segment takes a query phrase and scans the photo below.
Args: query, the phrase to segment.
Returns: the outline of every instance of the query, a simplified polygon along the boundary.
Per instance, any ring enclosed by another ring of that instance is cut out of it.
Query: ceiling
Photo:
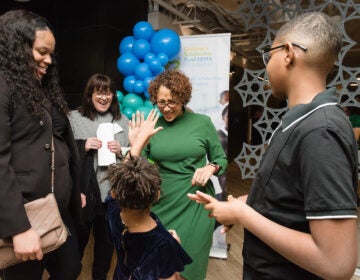
[[[359,67],[360,63],[360,34],[357,29],[360,25],[360,4],[349,5],[347,2],[355,3],[360,1],[348,1],[344,0],[340,1],[330,1],[319,0],[297,1],[273,0],[195,0],[149,0],[149,13],[158,13],[167,16],[173,25],[178,25],[183,35],[218,33],[231,33],[232,63],[253,70],[264,68],[262,61],[260,49],[263,45],[271,44],[275,30],[280,26],[289,18],[293,16],[297,11],[310,10],[319,10],[336,17],[344,23],[344,29],[353,45],[347,52],[342,62],[350,67]],[[345,17],[346,21],[342,20],[340,14]],[[352,15],[354,15],[354,19],[350,21]]]
[[[261,54],[261,47],[270,44],[278,28],[297,13],[305,11],[322,11],[336,18],[339,22],[344,34],[344,42],[343,55],[341,59],[341,67],[360,68],[360,33],[357,29],[360,25],[360,0],[225,0],[148,0],[128,1],[125,9],[118,3],[123,2],[118,0],[106,0],[106,7],[111,7],[115,14],[104,13],[108,24],[118,30],[125,30],[123,26],[128,26],[131,21],[130,17],[134,18],[138,16],[128,9],[128,5],[135,5],[139,11],[144,9],[144,14],[148,13],[148,19],[156,29],[167,27],[174,29],[181,35],[231,33],[231,61],[233,65],[252,70],[259,70],[264,69]],[[88,10],[100,8],[90,4],[85,0],[72,2],[62,1],[34,0],[27,3],[20,3],[24,6],[34,7],[48,17],[54,17],[51,13],[56,14],[60,8],[73,13],[84,22],[90,22],[92,15]],[[20,0],[1,0],[0,10],[7,10]],[[62,24],[69,21],[63,16],[59,16],[58,22]],[[360,70],[356,70],[354,74],[349,74],[360,80]],[[86,12],[82,13],[83,8],[86,7]],[[335,68],[333,75],[337,73]],[[344,72],[350,72],[346,68]],[[97,13],[92,13],[97,17]],[[346,74],[343,79],[347,79]]]

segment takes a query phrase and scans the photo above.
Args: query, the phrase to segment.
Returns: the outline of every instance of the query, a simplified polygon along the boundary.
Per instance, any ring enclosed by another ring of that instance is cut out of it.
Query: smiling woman
[[[192,264],[187,265],[181,275],[184,279],[205,279],[214,225],[214,220],[208,219],[208,212],[187,199],[186,193],[191,193],[201,189],[214,197],[214,188],[210,176],[223,174],[227,166],[226,155],[220,143],[215,127],[208,116],[190,112],[186,107],[191,98],[192,86],[188,77],[182,71],[169,69],[157,76],[151,83],[149,89],[151,102],[156,103],[162,115],[159,119],[156,126],[164,128],[150,139],[150,144],[144,149],[143,154],[158,164],[162,183],[161,187],[162,191],[160,201],[153,205],[152,211],[156,213],[167,229],[174,229],[178,234],[185,250],[193,260]],[[207,165],[207,159],[213,163]]]
[[[33,44],[33,54],[35,62],[37,66],[35,75],[41,80],[46,73],[48,67],[52,62],[52,56],[55,49],[55,38],[50,30],[40,30],[35,32],[35,40]]]
[[[83,255],[86,246],[92,229],[93,229],[96,246],[94,248],[93,279],[105,279],[110,266],[113,250],[113,246],[108,240],[106,229],[104,201],[110,190],[110,185],[108,180],[103,180],[107,173],[107,166],[98,166],[98,150],[103,147],[107,147],[109,151],[116,155],[118,161],[122,156],[121,149],[128,146],[128,125],[129,121],[127,117],[121,114],[117,100],[114,96],[115,88],[112,80],[108,76],[101,74],[94,74],[88,80],[83,93],[82,105],[76,110],[70,112],[69,117],[77,144],[81,161],[81,186],[83,209],[83,223],[80,229],[80,233],[78,237],[80,246],[80,254]],[[100,124],[105,123],[112,124],[114,140],[110,141],[106,143],[97,138],[97,130]]]
[[[1,211],[0,216],[0,238],[12,238],[16,257],[24,261],[0,272],[0,279],[21,279],[25,275],[28,280],[40,280],[45,268],[49,273],[51,278],[75,280],[80,272],[81,267],[75,230],[75,224],[80,218],[80,193],[77,177],[78,173],[78,156],[76,146],[67,116],[68,109],[59,82],[55,60],[52,56],[55,50],[55,39],[47,20],[39,15],[23,10],[12,10],[0,16],[0,132],[0,179],[2,183],[0,190]],[[54,183],[55,195],[62,218],[69,231],[68,239],[59,249],[44,255],[41,248],[39,235],[32,227],[25,212],[24,203],[43,197],[51,192],[51,172],[55,168]],[[54,149],[54,164],[51,160]]]

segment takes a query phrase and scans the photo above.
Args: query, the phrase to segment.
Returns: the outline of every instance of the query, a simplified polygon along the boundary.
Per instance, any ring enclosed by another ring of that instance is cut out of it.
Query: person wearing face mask
[[[150,99],[158,108],[162,115],[159,119],[156,126],[164,128],[150,138],[149,144],[143,149],[143,155],[151,159],[159,166],[159,170],[162,181],[161,187],[162,191],[159,201],[153,205],[152,211],[157,214],[166,228],[176,230],[182,242],[182,245],[194,262],[186,266],[181,274],[182,278],[192,280],[205,279],[214,226],[214,221],[207,218],[209,213],[186,198],[188,193],[193,193],[197,190],[202,190],[211,196],[215,196],[213,184],[209,177],[223,174],[227,166],[227,160],[226,155],[220,143],[218,135],[210,117],[190,111],[186,107],[191,98],[192,86],[188,77],[182,71],[170,69],[158,75],[151,83],[149,87]]]
[[[124,115],[122,115],[115,94],[115,85],[109,76],[97,73],[93,75],[88,79],[83,93],[82,104],[78,109],[70,112],[69,117],[77,144],[80,156],[81,176],[81,193],[83,205],[87,205],[83,208],[83,219],[84,223],[80,226],[79,237],[80,253],[82,258],[86,246],[88,242],[91,230],[93,231],[94,241],[94,259],[92,267],[92,279],[105,279],[109,270],[113,253],[113,245],[108,239],[106,228],[105,213],[106,211],[104,202],[110,190],[110,185],[108,180],[104,180],[107,174],[108,166],[103,166],[98,163],[98,152],[101,147],[105,146],[115,155],[118,162],[122,157],[122,147],[125,148],[129,145],[128,134],[129,119]],[[99,124],[112,124],[114,140],[103,142],[97,135]]]
[[[53,279],[76,279],[81,270],[81,264],[76,233],[76,226],[80,219],[80,190],[78,182],[78,156],[77,149],[67,116],[68,108],[61,89],[54,57],[55,45],[55,38],[48,21],[35,13],[23,10],[13,10],[0,15],[0,172],[0,238],[13,238],[15,256],[24,261],[1,271],[0,278],[12,280],[22,279],[41,280],[45,268]],[[69,233],[67,240],[60,248],[44,255],[41,249],[39,234],[31,227],[24,208],[24,203],[46,196],[51,190],[51,174],[52,158],[51,154],[52,138],[54,142],[55,154],[55,168],[54,191],[61,215]]]

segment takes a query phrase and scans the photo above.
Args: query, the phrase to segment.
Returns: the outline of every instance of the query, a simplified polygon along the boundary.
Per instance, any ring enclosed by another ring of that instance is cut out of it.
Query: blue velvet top
[[[108,201],[108,207],[106,215],[110,238],[114,243],[117,254],[117,263],[113,278],[117,280],[132,279],[153,280],[161,278],[168,278],[176,272],[180,272],[184,270],[184,266],[192,262],[192,260],[181,246],[165,228],[155,214],[151,212],[151,217],[156,221],[157,225],[155,228],[147,232],[138,232],[134,233],[128,232],[120,217],[120,210],[115,200],[112,199]]]

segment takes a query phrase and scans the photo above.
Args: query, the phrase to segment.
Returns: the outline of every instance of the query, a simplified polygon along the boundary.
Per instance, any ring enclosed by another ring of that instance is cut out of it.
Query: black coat
[[[77,139],[76,142],[78,149],[80,157],[80,180],[81,192],[86,195],[86,206],[82,210],[82,222],[90,222],[94,220],[97,215],[104,215],[104,208],[102,204],[100,191],[99,186],[94,168],[94,150],[91,150],[88,152],[85,151],[85,144],[86,140]]]
[[[0,238],[11,236],[26,231],[31,227],[26,215],[23,204],[27,202],[47,195],[51,190],[51,152],[52,126],[51,107],[44,108],[44,115],[41,119],[37,119],[31,115],[26,106],[25,101],[19,98],[10,98],[10,91],[4,79],[0,75],[0,192]],[[69,205],[69,209],[77,223],[80,218],[80,194],[78,168],[79,160],[76,146],[70,125],[69,124],[63,136],[71,155],[70,168],[71,176],[73,180],[73,186],[67,186],[71,194],[71,199]],[[55,182],[55,187],[63,187],[64,183],[59,180]],[[61,200],[57,202],[61,205]]]

